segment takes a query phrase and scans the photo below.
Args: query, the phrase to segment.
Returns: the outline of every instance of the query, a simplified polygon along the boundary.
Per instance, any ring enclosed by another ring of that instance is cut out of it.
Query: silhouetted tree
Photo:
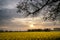
[[[42,31],[51,31],[51,29],[47,28]]]
[[[24,14],[27,16],[31,15],[32,13],[33,16],[37,16],[37,13],[38,15],[40,11],[43,10],[45,9],[43,8],[48,8],[46,9],[47,13],[48,14],[42,14],[44,15],[43,19],[46,20],[53,20],[54,21],[58,18],[56,17],[60,17],[60,0],[24,0],[22,1],[20,0],[19,4],[17,5],[18,11],[17,12]],[[47,15],[49,16],[46,16]]]
[[[28,32],[37,32],[42,31],[42,29],[28,29]]]
[[[54,31],[60,31],[60,28],[54,28]]]

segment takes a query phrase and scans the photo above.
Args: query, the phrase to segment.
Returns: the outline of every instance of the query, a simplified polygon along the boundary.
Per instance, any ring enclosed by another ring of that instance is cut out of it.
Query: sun
[[[31,23],[30,27],[34,27],[33,23],[32,25]]]

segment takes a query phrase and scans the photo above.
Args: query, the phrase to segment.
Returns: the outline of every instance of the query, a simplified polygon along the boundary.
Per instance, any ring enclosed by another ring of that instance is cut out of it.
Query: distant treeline
[[[36,32],[43,31],[51,31],[53,30],[47,28],[45,29],[29,29],[28,32],[33,31],[31,32],[38,31]]]
[[[50,28],[46,28],[42,29],[28,29],[28,32],[31,32],[29,31],[33,32],[37,31],[35,32],[44,31],[60,31],[60,28],[53,28],[53,30]]]
[[[50,31],[60,31],[60,28],[54,28],[53,30],[49,28],[44,28],[46,29],[29,29],[26,31],[12,31],[4,30],[0,30],[0,32],[36,32],[47,31],[45,32]]]

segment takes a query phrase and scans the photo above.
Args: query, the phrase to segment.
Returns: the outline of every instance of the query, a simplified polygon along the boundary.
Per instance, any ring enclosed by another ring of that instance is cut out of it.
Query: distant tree
[[[30,32],[32,30],[29,29],[26,31]]]
[[[42,31],[51,31],[51,29],[47,28]]]
[[[42,31],[42,29],[36,29],[36,31]]]
[[[41,29],[28,29],[28,32],[36,32],[37,31],[38,32],[43,30]]]
[[[60,31],[60,28],[54,28],[54,31]]]
[[[60,0],[22,0],[24,1],[19,0],[22,2],[19,2],[18,6],[17,4],[18,11],[16,12],[20,13],[25,14],[26,17],[32,14],[34,16],[32,17],[37,16],[38,16],[38,15],[41,10],[45,10],[43,9],[47,7],[48,11],[47,9],[47,14],[42,14],[44,15],[43,19],[46,20],[50,20],[54,21],[58,18],[56,17],[60,17]],[[47,15],[49,16],[46,16]]]

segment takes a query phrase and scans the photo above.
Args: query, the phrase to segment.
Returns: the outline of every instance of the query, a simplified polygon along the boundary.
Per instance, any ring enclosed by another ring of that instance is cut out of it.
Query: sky
[[[31,18],[33,17],[28,18],[30,17],[23,18],[22,14],[17,13],[16,5],[17,5],[19,1],[22,2],[19,0],[0,0],[0,30],[11,30],[15,31],[16,30],[20,31],[21,30],[33,29],[37,28],[35,29],[42,28],[49,28],[60,27],[60,22],[58,21],[56,21],[56,26],[55,24],[54,26],[55,22],[47,21],[43,21],[42,18],[44,16],[41,16],[42,14],[37,17]],[[42,10],[41,13],[46,13],[45,10]],[[22,0],[22,1],[23,1],[24,0]]]

